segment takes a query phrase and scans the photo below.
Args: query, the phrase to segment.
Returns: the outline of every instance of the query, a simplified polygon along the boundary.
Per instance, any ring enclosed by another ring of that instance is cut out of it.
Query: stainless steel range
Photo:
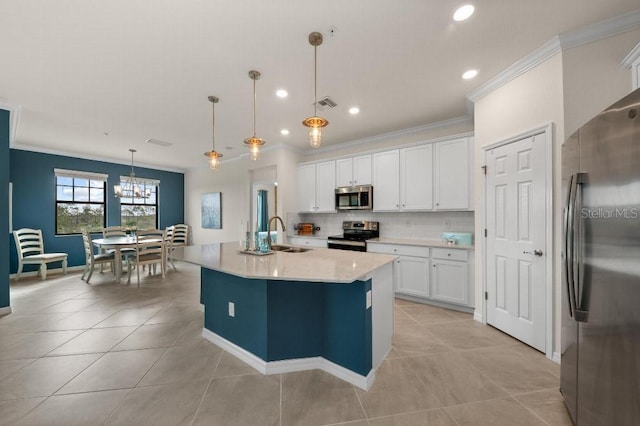
[[[328,248],[355,251],[366,252],[366,240],[379,237],[379,222],[367,221],[344,221],[342,226],[343,230],[343,235],[331,236],[328,237]]]

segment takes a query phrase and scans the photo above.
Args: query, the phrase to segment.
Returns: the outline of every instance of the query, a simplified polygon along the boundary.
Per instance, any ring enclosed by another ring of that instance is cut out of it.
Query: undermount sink
[[[301,253],[310,251],[311,249],[282,245],[272,245],[271,248],[272,251],[277,251],[291,253]]]

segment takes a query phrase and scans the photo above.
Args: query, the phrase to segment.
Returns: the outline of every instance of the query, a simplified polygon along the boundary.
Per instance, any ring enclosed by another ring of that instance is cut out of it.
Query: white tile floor
[[[559,368],[543,355],[496,330],[473,321],[470,315],[400,300],[396,301],[394,348],[377,373],[376,383],[368,393],[325,373],[314,371],[264,376],[201,337],[203,317],[199,299],[199,268],[178,262],[178,271],[171,271],[166,279],[145,276],[140,286],[113,283],[110,273],[94,274],[91,285],[84,284],[79,274],[51,275],[45,283],[35,278],[11,283],[12,314],[0,318],[0,425],[311,425],[348,424],[354,426],[417,425],[571,425],[558,392]]]

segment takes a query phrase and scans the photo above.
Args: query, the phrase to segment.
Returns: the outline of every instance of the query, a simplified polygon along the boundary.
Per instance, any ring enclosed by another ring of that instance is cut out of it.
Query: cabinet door
[[[435,143],[435,210],[467,210],[469,207],[469,186],[470,166],[469,143],[467,138]]]
[[[371,154],[366,155],[359,156],[352,158],[353,168],[353,185],[372,185],[372,163]]]
[[[298,166],[297,171],[297,189],[298,211],[303,212],[316,212],[316,164],[308,164],[306,165]]]
[[[432,192],[433,184],[433,165],[432,144],[428,144],[404,149],[400,150],[400,210],[408,211],[415,210],[431,210],[433,207],[433,196]]]
[[[373,189],[373,210],[378,211],[393,211],[399,209],[399,150],[392,150],[373,154],[372,159]]]
[[[429,297],[429,259],[418,257],[400,256],[396,262],[396,272],[397,292],[410,295],[425,297]]]
[[[331,161],[316,163],[316,192],[316,212],[335,212],[335,196],[336,180],[335,161]]]
[[[353,159],[351,158],[342,159],[336,160],[336,187],[354,186],[353,177]]]
[[[431,297],[434,299],[457,304],[465,305],[469,305],[468,284],[469,278],[467,262],[463,262],[442,260],[432,260],[431,291]]]

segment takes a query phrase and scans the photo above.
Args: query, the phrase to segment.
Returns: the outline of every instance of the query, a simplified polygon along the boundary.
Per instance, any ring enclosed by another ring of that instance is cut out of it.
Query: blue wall
[[[19,229],[24,227],[42,229],[45,251],[52,252],[65,252],[69,254],[69,266],[83,265],[85,261],[82,239],[80,235],[64,236],[55,236],[55,183],[54,168],[75,170],[108,174],[107,191],[107,226],[120,225],[120,204],[113,194],[113,186],[117,184],[120,176],[130,175],[131,166],[21,150],[10,149],[10,180],[13,184],[13,229]],[[160,180],[159,193],[159,227],[163,228],[178,223],[184,223],[184,175],[179,173],[136,167],[136,175],[140,177]],[[15,274],[17,268],[17,256],[14,243],[10,244],[11,254],[10,271]],[[36,266],[29,269],[25,265],[25,271],[35,270]]]
[[[8,229],[8,200],[9,168],[10,164],[9,157],[9,125],[10,113],[5,110],[0,110],[0,205],[5,206],[0,208],[0,246],[0,307],[5,307],[9,306],[9,253],[10,241]]]

